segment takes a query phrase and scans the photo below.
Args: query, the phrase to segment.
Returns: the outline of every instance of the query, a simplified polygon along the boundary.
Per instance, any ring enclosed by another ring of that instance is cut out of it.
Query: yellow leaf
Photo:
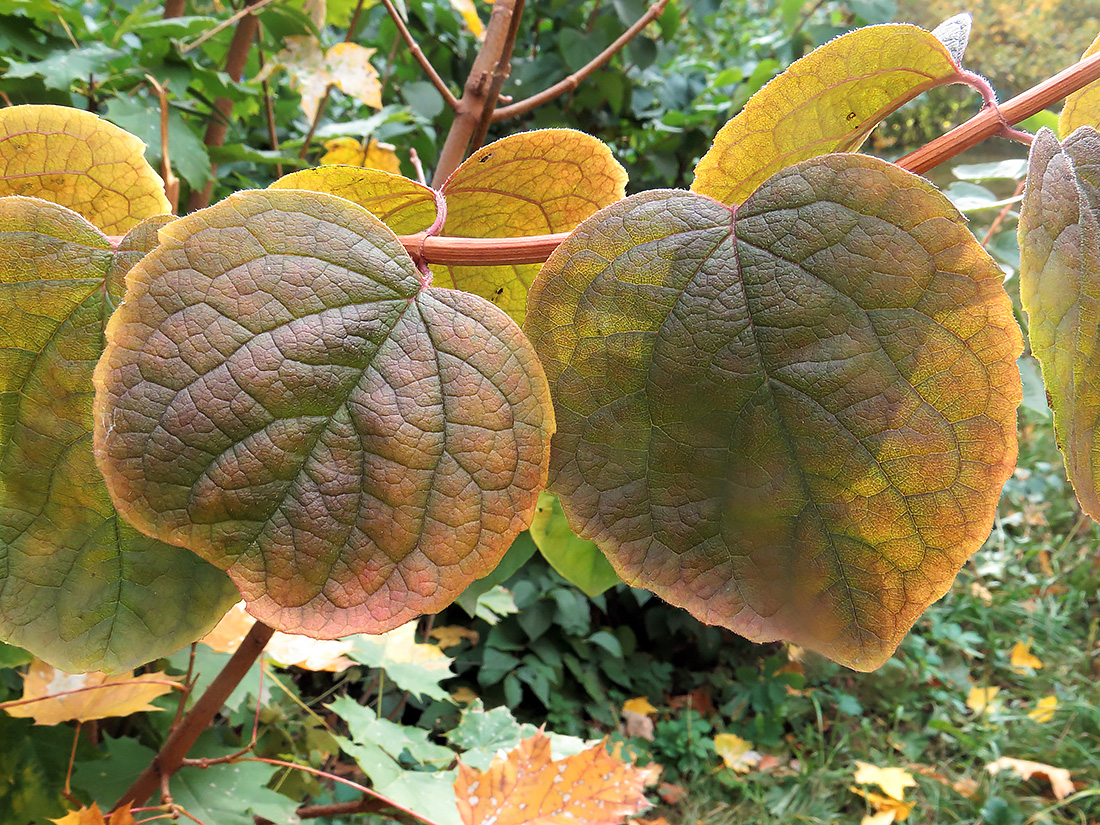
[[[479,40],[484,38],[484,25],[479,16],[472,0],[450,0],[452,7],[460,13],[470,30]]]
[[[1100,81],[1094,81],[1082,89],[1067,96],[1059,121],[1059,136],[1064,139],[1079,127],[1087,125],[1100,130]],[[1100,34],[1082,55],[1082,59],[1090,56],[1100,51]]]
[[[353,138],[344,137],[326,141],[324,146],[327,151],[320,159],[321,165],[332,165],[341,164],[381,170],[394,174],[400,174],[400,162],[392,144],[384,143],[371,139],[366,148],[358,141]]]
[[[98,807],[97,803],[93,802],[90,807],[83,807],[78,810],[67,812],[64,817],[49,820],[57,825],[134,825],[134,818],[131,812],[131,803],[127,803],[113,812],[109,818],[105,819]]]
[[[1057,697],[1053,695],[1049,695],[1037,701],[1036,708],[1030,711],[1028,715],[1037,722],[1044,723],[1049,721],[1053,718],[1055,710],[1059,704]]]
[[[475,630],[460,626],[433,627],[430,633],[430,637],[436,639],[440,648],[444,650],[460,645],[463,640],[469,640],[472,644],[476,644],[480,636]]]
[[[285,38],[286,45],[255,79],[260,80],[267,79],[277,68],[283,68],[288,72],[291,87],[300,93],[302,111],[310,121],[314,119],[321,99],[330,86],[337,86],[343,92],[376,109],[381,109],[381,84],[378,73],[369,60],[376,49],[368,49],[353,43],[339,43],[323,53],[318,39],[310,35],[295,35]]]
[[[915,802],[907,802],[888,795],[883,795],[851,787],[851,791],[866,799],[876,812],[875,817],[872,821],[876,823],[884,822],[903,821],[908,817],[914,806]]]
[[[418,622],[414,620],[391,631],[378,635],[372,638],[381,643],[383,668],[388,663],[415,663],[423,666],[425,670],[433,670],[448,671],[451,660],[437,645],[420,643],[415,642],[415,633]]]
[[[220,653],[232,653],[237,650],[247,634],[255,623],[255,619],[248,615],[245,608],[245,604],[242,600],[227,611],[215,627],[199,641],[203,644]]]
[[[995,700],[1001,689],[998,687],[982,687],[974,686],[970,690],[965,704],[976,714],[980,714],[988,710],[991,712],[998,710],[1000,706],[1000,700]]]
[[[726,766],[735,772],[746,773],[760,761],[762,755],[752,749],[753,744],[733,734],[721,733],[714,736],[714,744],[716,752],[723,760]]]
[[[1018,672],[1025,672],[1028,670],[1036,670],[1043,667],[1043,663],[1040,659],[1030,652],[1031,640],[1025,642],[1016,642],[1011,652],[1010,661],[1012,668]]]
[[[1075,788],[1072,780],[1070,771],[1041,763],[1007,757],[1002,757],[986,765],[986,770],[993,776],[1003,770],[1012,770],[1026,780],[1036,777],[1043,777],[1049,784],[1056,799],[1062,800],[1074,792]]]
[[[832,152],[857,150],[870,132],[887,114],[930,88],[959,80],[959,70],[945,46],[931,33],[913,25],[886,24],[862,28],[839,37],[798,60],[749,99],[742,111],[718,132],[713,145],[696,167],[692,190],[730,205],[740,204],[774,173],[799,161]]]
[[[854,781],[859,784],[876,784],[889,796],[896,800],[903,800],[905,788],[915,786],[916,782],[908,772],[900,768],[893,767],[881,768],[865,762],[857,761]]]
[[[354,643],[350,641],[330,640],[319,640],[308,637],[277,632],[272,636],[265,648],[265,655],[282,668],[293,666],[312,671],[341,672],[355,663],[343,655],[353,649]],[[236,651],[255,622],[254,618],[247,614],[244,601],[238,603],[227,612],[211,632],[199,641],[218,652],[231,653]]]
[[[652,705],[646,697],[637,697],[626,701],[621,709],[625,712],[628,711],[645,715],[658,713],[658,709]]]
[[[136,137],[86,111],[59,106],[27,105],[0,109],[0,196],[17,195],[40,198],[73,209],[107,235],[122,235],[146,218],[169,213],[172,209],[165,195],[161,179],[144,158],[145,144]]]
[[[154,699],[172,690],[172,683],[179,683],[179,679],[163,673],[149,673],[138,676],[127,674],[112,676],[99,672],[69,674],[54,668],[39,660],[35,660],[24,678],[24,692],[21,701],[32,699],[36,701],[4,708],[12,716],[35,719],[35,724],[52,725],[67,721],[86,721],[161,709],[149,703]]]
[[[458,688],[450,693],[451,698],[457,703],[466,705],[470,704],[479,698],[475,692],[469,688],[464,686]]]

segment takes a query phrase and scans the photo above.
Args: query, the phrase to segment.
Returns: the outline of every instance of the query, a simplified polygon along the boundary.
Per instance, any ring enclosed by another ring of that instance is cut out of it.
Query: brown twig
[[[238,21],[226,58],[225,72],[233,82],[239,82],[259,24],[258,18],[250,12],[271,0],[246,0],[245,8],[231,18]],[[209,147],[219,147],[224,145],[233,104],[229,98],[222,97],[215,100],[211,119],[208,124],[204,138],[204,144]],[[189,197],[187,208],[188,213],[202,208],[208,205],[213,190],[216,166],[211,166],[211,178],[202,190],[193,190]]]
[[[945,162],[1002,131],[1006,123],[1011,126],[1033,115],[1100,78],[1100,52],[1078,62],[1032,88],[994,108],[988,106],[972,118],[897,161],[898,165],[918,175]]]
[[[260,655],[274,631],[264,623],[256,622],[229,661],[175,729],[171,732],[153,761],[114,805],[114,809],[129,802],[142,804],[159,788],[161,776],[171,776],[179,767],[199,736],[210,724],[229,696]]]
[[[265,75],[261,83],[261,87],[264,99],[265,112],[270,143],[273,151],[278,152],[279,144],[275,120],[274,107],[269,80]],[[264,68],[265,58],[263,48],[257,45],[258,63],[262,74]],[[283,174],[283,167],[281,163],[276,163],[274,168],[277,178],[281,178]]]
[[[455,117],[442,147],[432,181],[433,187],[439,188],[464,159],[483,120],[488,121],[497,102],[500,88],[510,68],[510,57],[519,17],[517,6],[522,6],[522,0],[495,0],[482,44],[465,83],[463,94],[455,109]]]
[[[190,644],[190,652],[188,666],[182,685],[180,700],[179,700],[173,721],[169,727],[169,731],[173,730],[179,723],[186,709],[186,704],[193,691],[195,683],[192,679],[197,650],[197,642]]]
[[[255,0],[255,2],[247,3],[243,8],[204,33],[190,43],[181,46],[180,51],[181,55],[195,48],[241,19],[254,14],[275,0]]]
[[[668,0],[658,0],[636,22],[594,59],[577,71],[546,89],[518,102],[496,109],[491,117],[494,122],[523,115],[561,95],[574,90],[590,75],[609,61],[616,53],[620,51],[640,32],[663,12]]]
[[[80,735],[82,723],[78,721],[75,727],[73,743],[67,769],[64,787],[61,792],[63,797],[71,804],[78,808],[82,807],[82,802],[71,792],[71,777],[74,765],[76,753]]]
[[[218,764],[233,762],[253,751],[257,743],[260,712],[263,705],[263,684],[265,673],[265,668],[261,666],[253,728],[249,743],[244,747],[235,752],[222,757],[193,759],[185,758],[181,760],[181,766],[193,766],[203,768]]]
[[[981,244],[984,248],[990,241],[1016,203],[1011,201],[1003,207],[993,221],[981,241]],[[1026,184],[1026,180],[1021,180],[1018,184],[1012,196],[1013,201],[1017,197],[1022,194]]]
[[[472,153],[483,145],[493,118],[496,107],[501,101],[501,92],[511,70],[511,59],[524,5],[524,0],[516,0],[510,15],[510,23],[500,56],[492,72],[487,95],[488,99],[487,104],[481,108],[479,118],[470,140],[467,151]]]
[[[434,87],[439,91],[447,105],[452,111],[457,111],[459,102],[418,45],[391,0],[382,0],[389,14],[406,43],[410,52],[416,60]]]
[[[169,202],[172,214],[176,214],[178,209],[180,181],[172,170],[169,147],[169,107],[166,90],[151,74],[144,75],[157,93],[160,110],[160,137],[162,169],[161,174],[166,197]]]

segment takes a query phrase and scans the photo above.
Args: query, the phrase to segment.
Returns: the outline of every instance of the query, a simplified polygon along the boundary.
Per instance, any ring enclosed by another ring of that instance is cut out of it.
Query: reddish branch
[[[183,16],[185,9],[185,4],[186,0],[166,0],[164,5],[163,18],[168,19]]]
[[[253,41],[258,29],[258,18],[250,12],[257,6],[269,0],[246,0],[245,13],[238,19],[226,58],[225,72],[233,82],[239,82]],[[209,147],[219,147],[224,145],[233,104],[229,98],[223,97],[215,101],[213,115],[208,125],[204,138],[204,144]],[[211,167],[211,179],[202,190],[192,190],[187,205],[188,212],[203,208],[209,204],[214,183],[213,177],[216,167]]]
[[[116,809],[128,802],[141,805],[161,786],[162,778],[170,777],[180,766],[198,737],[211,723],[230,695],[260,655],[274,631],[258,621],[251,629],[233,656],[205,691],[170,734],[152,762],[115,804]]]
[[[594,59],[577,71],[546,89],[528,98],[494,110],[492,117],[493,122],[522,115],[546,103],[563,94],[574,91],[585,78],[604,65],[651,22],[660,16],[669,0],[657,0],[644,15]]]
[[[407,45],[410,52],[419,64],[434,87],[439,91],[447,105],[451,109],[457,111],[459,102],[447,86],[445,82],[432,65],[415,40],[398,11],[394,6],[391,0],[382,0],[389,14]]]

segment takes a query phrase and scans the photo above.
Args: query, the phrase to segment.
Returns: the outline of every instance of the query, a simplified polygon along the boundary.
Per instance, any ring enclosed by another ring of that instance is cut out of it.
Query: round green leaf
[[[144,532],[191,549],[230,573],[255,617],[282,630],[321,637],[387,630],[450,603],[470,582],[494,567],[519,532],[527,527],[545,478],[553,416],[542,368],[519,328],[505,314],[477,296],[428,286],[392,231],[360,206],[323,193],[269,190],[244,192],[165,227],[160,246],[129,273],[126,300],[109,323],[107,348],[96,372],[96,455],[118,509]]]
[[[0,638],[25,648],[56,667],[70,671],[124,671],[180,648],[206,633],[239,596],[223,573],[186,551],[146,537],[119,520],[94,462],[92,450],[92,371],[102,349],[104,323],[121,296],[124,273],[155,243],[159,218],[138,225],[114,251],[106,237],[74,211],[36,198],[0,197],[0,514]]]
[[[871,669],[884,662],[922,611],[946,591],[962,563],[987,537],[1000,488],[1016,460],[1015,411],[1022,392],[1015,363],[1022,341],[996,266],[967,230],[960,214],[926,181],[877,159],[856,155],[832,155],[798,164],[771,178],[738,210],[689,192],[646,192],[609,207],[581,225],[547,263],[532,289],[526,329],[548,373],[558,422],[551,455],[551,484],[578,536],[596,541],[625,582],[646,588],[700,617],[758,641],[791,638],[855,669]]]
[[[579,538],[571,530],[559,501],[553,494],[545,491],[540,494],[535,515],[530,528],[530,535],[539,550],[554,570],[589,596],[594,598],[621,581],[603,554],[594,542]]]

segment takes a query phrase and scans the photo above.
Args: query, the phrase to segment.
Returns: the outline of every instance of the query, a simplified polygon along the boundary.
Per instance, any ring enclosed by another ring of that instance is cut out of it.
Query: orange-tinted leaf
[[[354,648],[353,641],[321,640],[276,631],[265,646],[264,655],[281,667],[296,667],[313,671],[341,672],[354,664],[345,654]],[[244,602],[238,602],[223,617],[216,627],[199,641],[217,652],[235,653],[256,620],[247,614]]]
[[[605,742],[562,760],[552,762],[550,739],[540,731],[506,754],[498,755],[486,771],[479,771],[460,763],[455,792],[462,821],[466,825],[563,825],[570,822],[585,825],[611,825],[650,806],[644,795],[644,772],[612,756],[607,750]]]
[[[627,174],[604,143],[586,134],[568,129],[550,129],[510,135],[478,150],[451,175],[442,190],[447,202],[447,216],[443,235],[490,238],[537,235],[569,231],[600,208],[624,197]],[[527,290],[540,268],[539,264],[485,267],[431,265],[436,285],[475,293],[495,303],[520,324],[524,318]]]
[[[331,194],[353,201],[372,213],[395,233],[401,235],[414,234],[428,229],[436,219],[437,211],[436,197],[431,189],[407,178],[379,170],[347,166],[330,166],[303,170],[289,174],[271,184],[270,189],[300,189]]]
[[[884,795],[852,787],[850,790],[868,801],[875,812],[875,814],[863,818],[861,825],[884,825],[891,822],[906,820],[915,805],[914,801],[907,802],[888,795]]]
[[[128,803],[112,812],[110,817],[105,819],[96,802],[93,802],[90,807],[83,807],[78,810],[68,812],[64,817],[49,820],[57,825],[134,825],[134,818],[131,812],[131,803]]]
[[[1010,663],[1013,669],[1019,671],[1037,670],[1043,668],[1043,662],[1030,651],[1031,643],[1031,639],[1026,642],[1016,642],[1012,649],[1010,657]]]
[[[148,673],[137,676],[130,674],[112,676],[99,672],[69,674],[52,667],[39,660],[35,660],[24,678],[24,691],[20,701],[33,699],[37,701],[12,706],[5,709],[8,714],[18,717],[33,718],[36,724],[52,725],[67,721],[86,721],[161,709],[149,703],[154,699],[171,691],[173,684],[181,680],[163,673]]]
[[[143,141],[89,112],[57,106],[28,105],[0,109],[0,196],[19,195],[41,198],[74,210],[108,235],[123,235],[145,219],[171,212],[161,179],[145,159]]]
[[[947,47],[932,33],[909,24],[886,24],[862,28],[844,35],[803,56],[749,99],[742,111],[719,130],[712,147],[697,164],[692,190],[733,206],[744,202],[769,176],[801,160],[833,152],[857,150],[873,128],[890,113],[928,89],[960,80],[959,69]]]
[[[371,139],[365,147],[357,140],[345,137],[325,141],[326,154],[320,158],[321,165],[348,165],[381,170],[396,175],[400,175],[400,164],[393,145]]]
[[[622,707],[622,711],[626,712],[628,711],[639,714],[645,715],[658,713],[658,709],[652,705],[646,697],[638,697],[626,701]]]
[[[1095,129],[1100,129],[1100,81],[1093,81],[1092,83],[1066,97],[1058,126],[1060,136],[1065,139],[1081,126],[1089,126]],[[1082,55],[1082,60],[1100,51],[1100,34]]]
[[[391,629],[448,604],[472,581],[492,569],[530,518],[544,480],[553,416],[542,368],[519,328],[491,303],[466,293],[429,287],[393,232],[361,206],[331,195],[290,189],[240,192],[208,209],[184,217],[161,230],[161,244],[127,275],[127,298],[108,323],[106,349],[96,371],[96,457],[118,510],[142,530],[194,551],[231,574],[254,617],[284,631],[326,638]]]
[[[1016,408],[1022,393],[1015,359],[1023,346],[1000,271],[966,228],[963,218],[928,182],[880,160],[849,153],[804,161],[775,175],[736,211],[692,192],[645,192],[606,208],[577,229],[550,258],[533,286],[525,327],[551,382],[558,426],[551,450],[551,483],[576,534],[596,542],[626,583],[646,588],[709,623],[723,625],[756,641],[790,639],[856,669],[873,669],[887,659],[919,614],[948,589],[962,563],[987,539],[998,495],[1016,459]]]
[[[1055,433],[1064,457],[1067,473],[1083,510],[1095,519],[1100,519],[1100,434],[1097,430],[1100,391],[1097,343],[1100,339],[1100,220],[1100,133],[1082,126],[1061,145],[1048,128],[1039,131],[1031,148],[1026,188],[1018,224],[1021,299],[1029,319],[1029,342],[1038,360],[1054,416]]]
[[[994,775],[1003,770],[1013,771],[1026,780],[1036,777],[1044,778],[1049,784],[1056,799],[1063,800],[1074,792],[1075,788],[1070,771],[1066,769],[1054,767],[1046,764],[1007,757],[1001,757],[985,766],[989,773]]]

